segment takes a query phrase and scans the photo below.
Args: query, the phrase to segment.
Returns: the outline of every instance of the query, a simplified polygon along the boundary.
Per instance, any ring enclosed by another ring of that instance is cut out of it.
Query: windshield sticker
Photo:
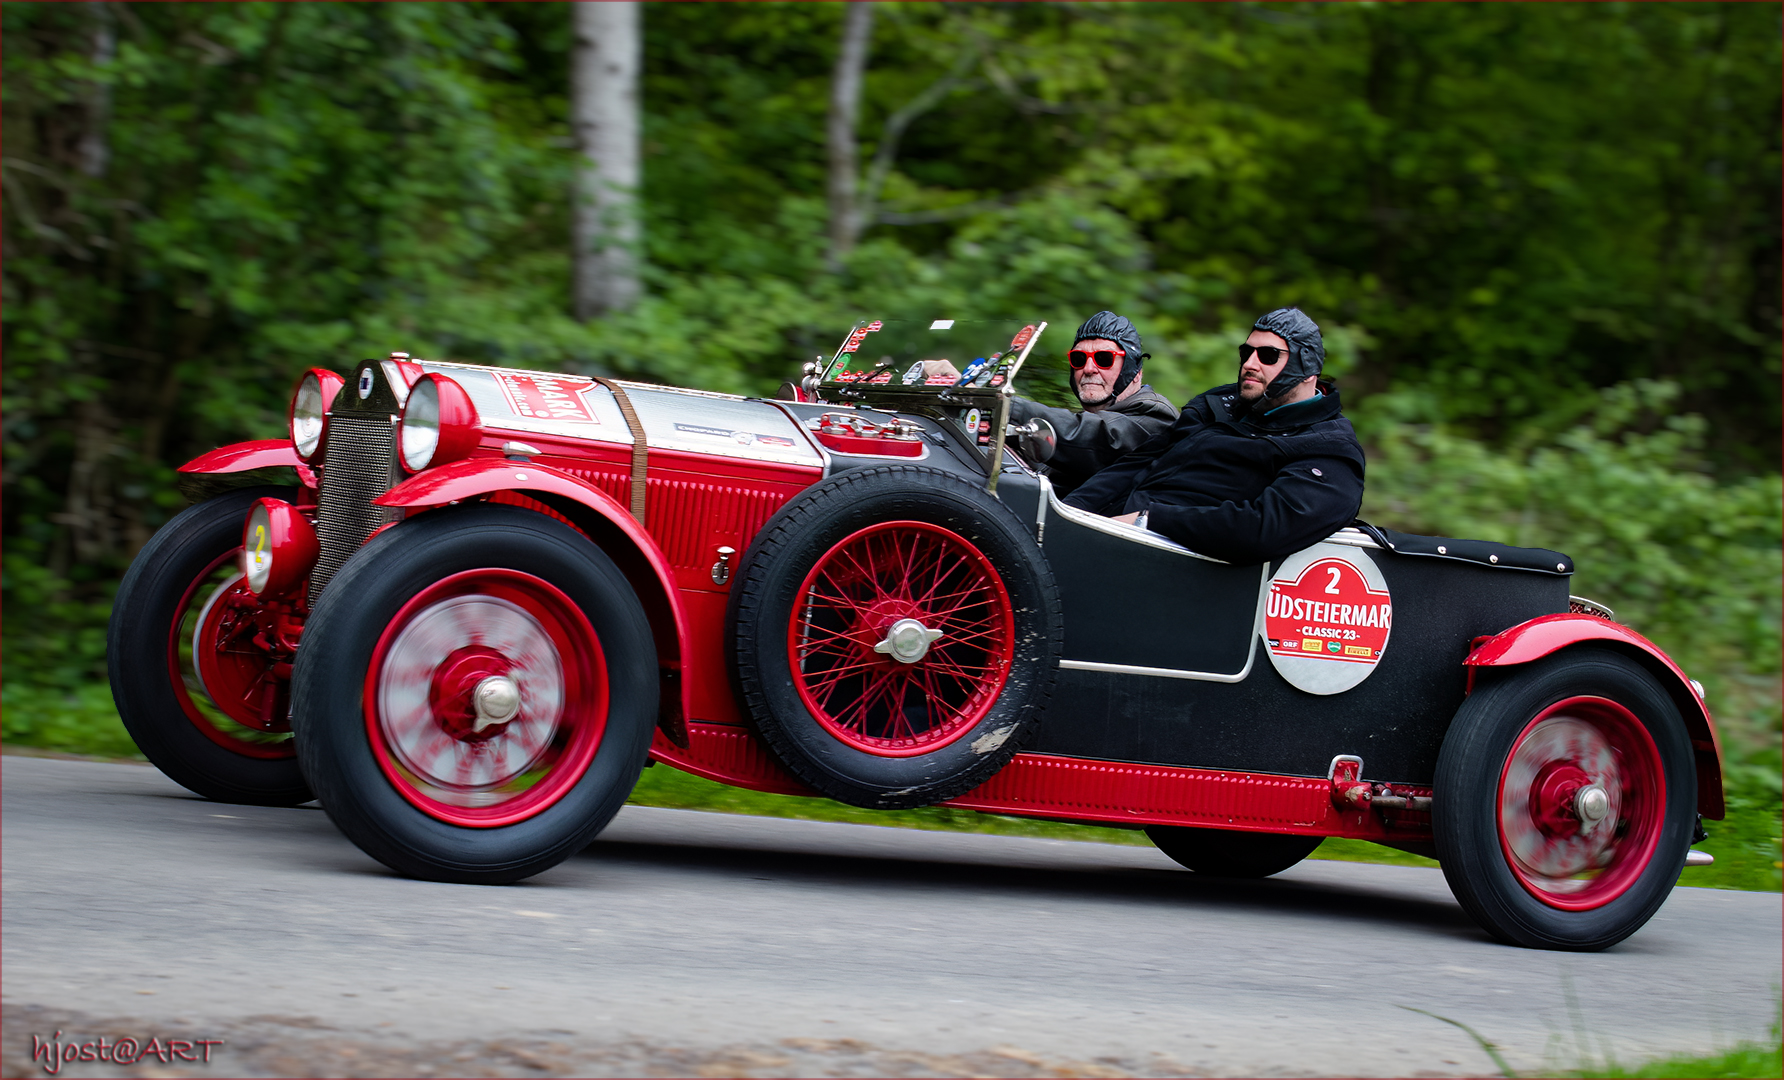
[[[530,418],[600,424],[582,395],[593,388],[593,382],[571,376],[559,377],[498,371],[492,372],[511,408],[518,415]]]
[[[860,346],[868,333],[879,331],[882,327],[882,323],[877,320],[867,325],[856,328],[849,336],[839,352],[846,354],[855,352]]]
[[[698,435],[730,441],[742,446],[757,445],[783,447],[792,447],[797,445],[792,438],[694,424],[676,423],[674,428],[679,432]]]
[[[1385,579],[1365,553],[1331,544],[1318,544],[1286,559],[1272,580],[1265,609],[1264,636],[1271,662],[1289,683],[1312,694],[1336,694],[1360,684],[1380,661],[1391,631],[1392,605]]]

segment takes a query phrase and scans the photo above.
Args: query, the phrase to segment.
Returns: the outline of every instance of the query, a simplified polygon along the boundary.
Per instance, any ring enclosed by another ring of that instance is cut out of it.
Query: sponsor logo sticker
[[[498,371],[493,374],[511,409],[518,415],[530,418],[587,423],[600,423],[583,396],[595,385],[590,381],[567,376],[558,377]]]

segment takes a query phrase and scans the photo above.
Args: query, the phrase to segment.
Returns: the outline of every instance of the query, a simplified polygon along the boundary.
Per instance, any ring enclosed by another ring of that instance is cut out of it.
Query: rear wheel
[[[292,491],[282,488],[253,488],[230,492],[186,509],[157,531],[134,561],[119,588],[108,630],[108,673],[119,716],[144,755],[170,778],[203,797],[225,802],[264,805],[297,805],[313,797],[299,770],[289,722],[289,654],[278,650],[272,615],[246,587],[236,564],[244,522],[251,505],[261,497],[291,498]]]
[[[747,556],[731,599],[732,660],[745,701],[769,745],[796,776],[832,799],[870,808],[906,808],[944,801],[979,785],[1009,761],[1037,724],[1057,667],[1061,626],[1056,586],[1036,543],[1009,509],[974,483],[922,467],[888,467],[846,473],[803,492],[763,528]]]
[[[1603,649],[1574,648],[1505,673],[1474,693],[1458,712],[1439,754],[1433,806],[1433,829],[1444,873],[1460,903],[1482,926],[1501,940],[1530,947],[1593,950],[1613,945],[1641,927],[1663,903],[1682,869],[1695,821],[1696,781],[1689,739],[1676,705],[1653,675],[1632,658]]]
[[[467,883],[507,883],[545,870],[585,846],[623,804],[645,763],[657,705],[656,655],[646,616],[630,585],[608,557],[575,530],[533,512],[484,506],[424,515],[381,534],[346,563],[317,602],[293,676],[294,711],[303,759],[326,811],[348,837],[384,864],[410,876]]]
[[[1322,844],[1323,837],[1170,826],[1148,826],[1145,831],[1161,851],[1186,868],[1206,876],[1237,878],[1263,878],[1282,872],[1303,860]]]

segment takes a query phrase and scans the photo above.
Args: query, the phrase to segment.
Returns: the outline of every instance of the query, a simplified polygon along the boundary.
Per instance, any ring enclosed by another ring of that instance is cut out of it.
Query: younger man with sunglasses
[[[1325,356],[1319,327],[1297,308],[1282,308],[1259,318],[1240,352],[1239,380],[1195,397],[1168,431],[1092,478],[1066,500],[1070,505],[1148,528],[1205,555],[1241,564],[1259,563],[1299,551],[1351,523],[1361,506],[1365,459],[1350,422],[1343,416],[1336,387],[1318,380]]]
[[[1139,381],[1145,355],[1140,335],[1128,319],[1104,310],[1080,325],[1069,355],[1073,388],[1084,408],[1076,413],[1015,397],[1011,403],[1011,422],[1025,423],[1039,416],[1053,427],[1059,439],[1046,468],[1056,490],[1064,495],[1103,469],[1167,430],[1179,412],[1169,401]]]

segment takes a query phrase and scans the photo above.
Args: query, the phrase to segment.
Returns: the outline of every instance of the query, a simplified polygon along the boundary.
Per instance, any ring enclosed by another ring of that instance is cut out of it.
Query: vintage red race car
[[[1701,692],[1659,648],[1567,590],[1573,562],[1553,551],[1397,533],[1360,523],[1272,565],[1232,565],[1059,502],[1044,474],[1049,431],[1006,426],[1013,382],[1045,323],[861,322],[832,357],[768,400],[548,373],[390,357],[303,375],[292,398],[290,438],[223,447],[182,467],[194,504],[154,535],[122,582],[111,627],[109,671],[120,714],[146,756],[177,782],[210,799],[278,805],[317,799],[349,839],[400,873],[453,882],[511,883],[582,849],[624,803],[648,759],[745,788],[893,809],[941,803],[985,812],[1143,828],[1165,853],[1199,874],[1261,876],[1287,869],[1329,836],[1359,838],[1437,857],[1461,905],[1501,940],[1537,947],[1602,949],[1641,928],[1676,883],[1705,817],[1722,817],[1719,747]],[[1111,590],[1111,569],[1147,588]]]

